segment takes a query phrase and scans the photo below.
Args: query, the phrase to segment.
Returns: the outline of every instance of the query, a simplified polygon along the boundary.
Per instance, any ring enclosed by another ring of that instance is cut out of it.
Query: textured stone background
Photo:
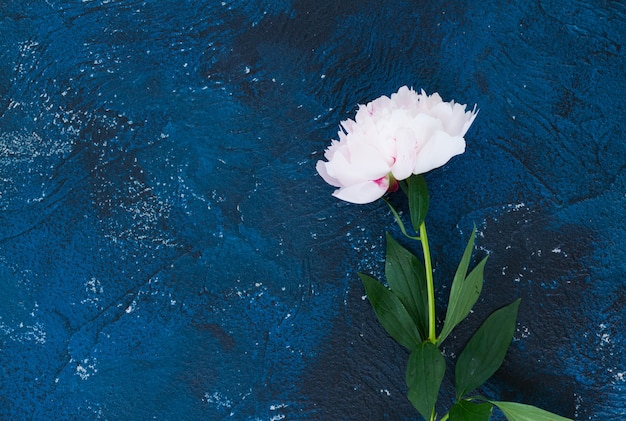
[[[385,229],[398,234],[384,203],[358,206],[338,202],[313,168],[341,121],[353,114],[356,106],[407,85],[481,108],[468,137],[468,152],[426,176],[433,201],[428,221],[441,305],[446,301],[450,280],[474,222],[479,230],[477,257],[490,252],[483,297],[466,327],[473,328],[492,310],[519,297],[523,298],[515,341],[501,370],[481,392],[489,396],[535,404],[578,420],[618,420],[626,415],[625,309],[626,119],[626,7],[622,1],[466,1],[291,0],[155,1],[117,0],[27,0],[0,2],[0,419],[417,420],[416,414],[405,398],[404,371],[407,353],[379,328],[355,273],[359,270],[381,275]],[[455,355],[468,336],[462,330],[448,344],[447,354]],[[441,401],[451,398],[447,387]]]

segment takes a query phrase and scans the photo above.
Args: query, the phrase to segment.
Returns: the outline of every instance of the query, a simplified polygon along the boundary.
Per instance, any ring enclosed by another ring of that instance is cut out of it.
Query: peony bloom
[[[422,90],[420,94],[404,86],[390,97],[383,96],[365,105],[360,105],[354,120],[349,119],[340,123],[342,129],[338,132],[339,140],[333,140],[324,155],[327,161],[317,161],[316,170],[327,183],[339,188],[332,194],[342,200],[359,204],[372,202],[382,197],[387,191],[397,189],[397,181],[406,179],[413,174],[422,174],[447,163],[452,157],[465,151],[464,136],[477,114],[476,107],[471,111],[466,111],[466,105],[443,101],[437,93],[429,96]]]

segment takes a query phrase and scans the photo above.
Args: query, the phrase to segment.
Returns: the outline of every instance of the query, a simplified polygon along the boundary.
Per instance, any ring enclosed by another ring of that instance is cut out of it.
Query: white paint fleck
[[[610,335],[606,333],[605,333],[601,335],[601,338],[602,344],[609,344],[611,341]]]
[[[95,359],[91,360],[87,358],[77,364],[76,369],[76,374],[81,377],[82,380],[86,380],[93,374],[97,373],[96,363]]]
[[[517,329],[517,331],[520,335],[521,338],[524,339],[528,338],[530,335],[530,329],[526,326],[521,326],[521,327]]]
[[[11,339],[12,341],[21,343],[32,342],[42,345],[46,343],[46,332],[43,324],[39,321],[29,322],[24,322],[22,321],[13,326],[4,322],[0,315],[0,332]],[[38,305],[35,302],[35,309],[28,314],[34,318],[36,315]]]
[[[128,314],[134,311],[136,307],[136,303],[134,300],[125,310],[126,313]]]
[[[232,401],[222,394],[216,391],[211,394],[209,392],[205,392],[203,400],[210,404],[214,404],[218,409],[223,408],[230,408],[234,405]]]

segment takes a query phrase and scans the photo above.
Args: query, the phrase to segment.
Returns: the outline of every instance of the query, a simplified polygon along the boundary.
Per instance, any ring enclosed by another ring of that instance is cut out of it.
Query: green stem
[[[436,343],[435,320],[435,308],[434,285],[432,270],[432,266],[426,229],[425,222],[422,222],[420,226],[420,233],[419,237],[422,244],[426,273],[428,303],[429,325],[429,331],[428,340],[433,343]]]

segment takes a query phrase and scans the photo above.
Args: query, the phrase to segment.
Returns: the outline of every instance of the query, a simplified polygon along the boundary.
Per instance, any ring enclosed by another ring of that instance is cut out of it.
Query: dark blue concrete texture
[[[626,420],[626,226],[626,4],[618,0],[457,1],[379,0],[17,0],[0,2],[0,420],[124,419],[129,420],[418,420],[417,414],[405,397],[404,370],[408,354],[379,327],[355,272],[382,276],[385,230],[400,238],[384,202],[358,206],[338,201],[314,169],[342,120],[353,116],[356,106],[407,85],[481,109],[467,136],[467,152],[425,176],[432,196],[428,220],[439,304],[445,305],[450,281],[474,223],[478,229],[476,260],[489,252],[484,291],[475,312],[450,339],[446,349],[451,364],[471,332],[489,312],[520,297],[522,301],[515,339],[502,368],[479,392],[494,399],[523,401],[577,420]],[[452,401],[452,389],[446,385],[440,399],[443,408]]]

